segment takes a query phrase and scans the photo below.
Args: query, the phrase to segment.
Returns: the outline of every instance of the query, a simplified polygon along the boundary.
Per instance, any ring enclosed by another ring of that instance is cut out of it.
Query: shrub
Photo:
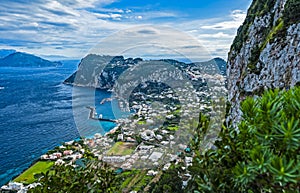
[[[241,109],[243,113],[243,118],[239,125],[238,130],[224,127],[220,133],[220,139],[216,144],[216,149],[206,151],[195,156],[193,165],[190,169],[193,177],[186,191],[189,192],[299,192],[300,188],[300,94],[300,88],[296,87],[288,91],[281,91],[277,90],[264,92],[263,96],[256,99],[248,97],[242,104]]]
[[[286,3],[283,18],[285,23],[288,25],[295,23],[299,23],[300,19],[300,1],[298,0],[288,0]]]

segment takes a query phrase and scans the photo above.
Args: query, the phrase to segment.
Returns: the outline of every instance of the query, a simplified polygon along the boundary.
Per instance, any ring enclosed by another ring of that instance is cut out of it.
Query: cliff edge
[[[300,0],[254,0],[251,5],[247,13],[247,16],[243,24],[238,30],[237,35],[231,47],[228,57],[228,66],[227,70],[229,95],[228,97],[231,107],[227,121],[232,121],[234,126],[240,119],[242,114],[239,109],[241,101],[250,96],[261,95],[264,90],[277,88],[288,89],[300,83]]]

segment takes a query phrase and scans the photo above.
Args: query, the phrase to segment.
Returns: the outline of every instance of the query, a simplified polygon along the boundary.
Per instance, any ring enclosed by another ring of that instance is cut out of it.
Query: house
[[[171,165],[171,163],[167,163],[166,166],[165,164],[162,170],[165,171],[169,169]]]
[[[188,185],[188,181],[190,180],[192,176],[191,175],[187,173],[188,174],[184,174],[182,178],[183,182],[183,188],[184,188]]]
[[[154,162],[158,161],[162,156],[164,154],[160,152],[154,152],[150,155],[149,160],[150,160]]]
[[[152,149],[153,148],[155,147],[153,146],[140,145],[138,148],[140,149],[138,150],[146,150],[147,151]]]
[[[141,160],[146,160],[148,157],[148,155],[143,155],[145,156],[141,156]]]
[[[156,135],[156,139],[158,140],[162,140],[164,138],[160,135]]]
[[[141,137],[142,139],[147,141],[148,140],[154,137],[155,137],[155,135],[154,131],[150,130],[145,130],[145,131],[141,133]]]
[[[66,155],[64,156],[68,155],[72,155],[73,153],[73,151],[71,150],[65,150],[63,153],[63,155]]]
[[[62,157],[62,153],[58,152],[57,153],[53,153],[52,155],[58,157],[56,158],[61,158]]]
[[[63,159],[58,159],[55,163],[55,165],[61,165],[65,164],[65,161],[61,160]]]
[[[74,142],[74,140],[67,142],[65,142],[65,145],[72,145]]]
[[[136,141],[136,140],[130,137],[127,137],[126,141],[128,142],[135,143]]]
[[[7,185],[2,186],[1,189],[3,191],[10,191],[14,192],[16,191],[20,191],[25,188],[23,184],[21,183],[13,182],[9,182],[9,184]]]
[[[57,158],[57,156],[54,156],[52,153],[50,156],[49,154],[49,159],[52,160],[56,160]]]
[[[49,155],[45,154],[46,155],[43,155],[39,158],[43,160],[48,160],[49,159]]]
[[[165,146],[170,144],[169,143],[168,141],[167,141],[162,141],[161,144]]]
[[[124,156],[105,156],[102,158],[103,162],[107,162],[116,163],[124,162],[126,159]]]
[[[118,134],[117,139],[119,141],[123,141],[124,139],[124,138],[123,134]]]
[[[191,166],[192,164],[193,158],[191,157],[185,157],[185,162],[187,166]]]
[[[172,113],[171,115],[167,115],[166,118],[166,119],[170,120],[175,118],[175,117]]]
[[[97,139],[101,138],[103,136],[99,133],[95,133],[97,134],[94,134],[94,138]]]
[[[149,170],[146,175],[149,176],[154,176],[158,174],[158,171],[150,170]]]
[[[172,139],[176,138],[172,135],[169,136],[170,140],[174,140]]]

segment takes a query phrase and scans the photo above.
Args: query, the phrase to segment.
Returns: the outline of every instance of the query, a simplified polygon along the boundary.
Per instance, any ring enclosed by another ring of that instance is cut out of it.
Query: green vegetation
[[[300,19],[300,1],[298,0],[288,0],[286,3],[285,7],[284,14],[283,18],[286,25],[290,25],[295,23],[299,23]]]
[[[127,189],[128,185],[131,181],[139,172],[139,170],[133,170],[131,171],[127,171],[122,173],[121,175],[117,176],[118,181],[120,184],[119,183],[119,188],[120,190]]]
[[[243,113],[243,119],[239,125],[238,130],[224,127],[220,134],[220,140],[215,143],[216,149],[211,149],[202,153],[198,151],[193,161],[193,166],[189,168],[193,176],[187,188],[187,192],[292,192],[300,192],[300,120],[300,88],[296,87],[288,91],[281,91],[277,90],[271,91],[266,91],[261,98],[254,99],[249,97],[242,104],[241,109]],[[202,124],[198,129],[205,133],[208,121],[201,116]],[[197,148],[197,139],[193,145]],[[198,138],[204,135],[199,133]]]
[[[151,185],[149,192],[154,193],[181,193],[183,192],[182,185],[182,180],[178,175],[178,174],[181,170],[181,167],[179,166],[171,165],[171,167],[166,171],[164,171],[161,177],[157,183],[155,184],[151,184],[150,187]]]
[[[48,171],[54,164],[54,162],[50,161],[40,161],[36,163],[28,169],[15,179],[13,180],[16,182],[21,182],[25,184],[29,184],[35,182],[37,179],[34,177],[38,174],[44,172],[44,173]]]
[[[173,110],[173,115],[178,116],[180,116],[181,109],[180,108],[182,107],[177,107],[178,109],[174,111]]]
[[[111,169],[105,164],[101,162],[97,161],[91,161],[84,167],[74,167],[69,165],[67,166],[54,166],[53,169],[45,173],[42,173],[39,181],[42,185],[28,191],[30,193],[40,193],[44,192],[55,193],[62,193],[85,192],[114,193],[116,189],[115,184],[115,175],[112,169]]]
[[[144,175],[144,177],[143,175],[141,179],[140,177],[140,180],[134,185],[134,189],[132,190],[136,191],[140,191],[144,190],[144,189],[150,182],[153,178],[154,177],[150,176]]]
[[[177,131],[179,129],[178,125],[169,125],[167,128],[168,130],[173,131]]]
[[[281,34],[286,30],[284,26],[284,22],[281,18],[277,20],[277,24],[270,30],[268,30],[268,34],[267,34],[265,39],[258,47],[258,45],[252,49],[251,53],[251,57],[249,58],[249,62],[247,66],[250,70],[250,72],[252,72],[256,74],[259,74],[261,70],[256,68],[256,64],[259,62],[259,58],[261,53],[268,43],[274,41],[275,38],[282,35],[279,34]]]
[[[146,120],[139,120],[137,123],[137,124],[142,125],[146,124]]]
[[[112,148],[107,152],[107,155],[120,155],[124,156],[125,155],[129,155],[134,151],[135,145],[131,143],[120,142],[116,142]]]
[[[276,25],[274,26],[266,39],[267,40],[263,43],[265,44],[262,44],[261,49],[261,51],[265,48],[268,42],[272,42],[275,38],[276,37],[280,34],[278,33],[281,32],[284,28],[285,25],[283,19],[279,18],[277,21]]]
[[[118,135],[122,133],[121,128],[122,127],[118,127],[115,131],[116,132],[110,133],[109,132],[108,137],[112,139],[116,142],[118,141],[117,138],[118,140]]]
[[[247,16],[243,24],[238,30],[237,36],[235,38],[231,47],[231,50],[236,50],[234,51],[239,52],[243,45],[246,41],[248,38],[248,31],[250,27],[254,21],[255,17],[259,16],[263,16],[270,12],[271,11],[270,9],[274,7],[275,1],[273,0],[254,0],[248,11]],[[266,33],[268,26],[266,29],[261,29],[263,30],[262,33]]]
[[[250,72],[252,72],[256,74],[260,72],[256,67],[257,62],[259,61],[259,57],[261,52],[261,50],[259,46],[257,46],[253,48],[251,52],[251,56],[250,56],[248,65],[247,66],[250,70]]]
[[[129,189],[139,182],[146,174],[148,172],[144,171],[141,171],[137,173],[138,174],[134,176],[126,188],[130,188]]]
[[[265,91],[261,97],[256,99],[249,97],[240,105],[243,113],[243,118],[239,124],[238,129],[223,127],[219,135],[219,139],[215,144],[215,149],[200,151],[201,143],[208,131],[210,119],[200,113],[199,123],[195,130],[194,138],[189,146],[196,155],[193,160],[193,165],[189,167],[187,171],[182,169],[182,162],[177,165],[172,164],[168,170],[160,172],[157,177],[147,176],[147,170],[139,170],[125,171],[117,175],[112,168],[105,164],[96,160],[87,160],[84,167],[62,166],[54,166],[52,162],[38,162],[14,181],[29,183],[36,181],[42,185],[28,191],[32,192],[128,192],[132,191],[157,193],[196,192],[277,192],[300,192],[300,87],[295,87],[288,91],[271,90]],[[117,142],[109,152],[114,155],[118,154],[122,155],[133,147],[123,142]],[[186,189],[182,189],[182,175],[189,172],[192,176]],[[186,153],[182,153],[180,158],[184,159]]]
[[[295,23],[299,23],[300,19],[300,0],[288,0],[285,6],[285,10],[284,10],[282,18],[279,18],[275,25],[273,27],[273,19],[274,13],[270,11],[274,6],[275,0],[265,0],[267,1],[259,0],[254,0],[248,11],[247,16],[242,26],[238,30],[237,36],[236,36],[231,47],[231,51],[235,49],[235,52],[239,52],[243,45],[247,40],[249,35],[248,32],[250,27],[253,23],[256,17],[261,17],[267,14],[267,13],[271,13],[271,17],[270,26],[261,26],[259,33],[263,38],[260,44],[255,47],[251,49],[251,55],[247,66],[252,73],[259,73],[261,69],[256,69],[256,65],[259,60],[260,52],[266,47],[267,43],[274,41],[276,37],[278,41],[283,41],[286,35],[286,31],[289,26]]]
[[[148,176],[146,175],[147,171],[141,170],[133,170],[129,171],[126,171],[121,174],[115,177],[118,184],[116,185],[118,191],[115,192],[129,192],[133,190],[141,192],[143,192],[144,188],[148,185],[153,178],[152,176]]]

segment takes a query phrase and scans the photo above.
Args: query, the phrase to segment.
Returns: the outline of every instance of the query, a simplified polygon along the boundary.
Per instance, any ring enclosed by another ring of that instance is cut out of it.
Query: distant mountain
[[[42,67],[53,67],[60,66],[63,64],[60,62],[52,62],[36,56],[35,55],[19,52],[15,52],[1,59],[0,60],[0,67]]]
[[[112,89],[116,81],[119,77],[124,72],[131,67],[142,66],[146,66],[141,72],[151,71],[151,69],[146,69],[153,64],[151,68],[155,68],[161,64],[160,66],[163,66],[163,64],[170,64],[180,70],[187,77],[191,79],[191,81],[195,88],[199,88],[203,86],[201,81],[195,79],[196,74],[201,73],[205,74],[218,75],[216,74],[226,75],[226,63],[223,59],[217,58],[211,60],[206,62],[190,63],[186,63],[171,59],[151,60],[144,60],[140,58],[128,58],[126,59],[122,56],[102,56],[93,54],[89,54],[81,60],[77,71],[64,81],[65,84],[69,84],[77,86],[100,88],[101,89]],[[169,74],[172,74],[172,68]],[[140,76],[144,76],[141,73]],[[176,74],[174,71],[174,76]]]
[[[203,73],[216,74],[220,74],[224,76],[226,76],[226,71],[227,65],[226,61],[221,58],[214,58],[214,59],[204,62],[195,62],[196,65],[201,69]]]
[[[70,60],[80,60],[79,58],[75,57],[68,57],[60,55],[47,55],[43,54],[45,55],[41,55],[39,56],[47,60],[54,61]]]
[[[0,59],[2,58],[6,58],[5,57],[11,54],[16,53],[16,50],[10,49],[0,49]]]

